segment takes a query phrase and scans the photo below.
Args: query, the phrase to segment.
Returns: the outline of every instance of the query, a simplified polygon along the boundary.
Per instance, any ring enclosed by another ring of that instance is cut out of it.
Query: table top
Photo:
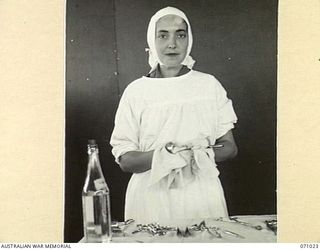
[[[198,220],[191,219],[189,220],[170,220],[169,224],[163,225],[158,225],[154,223],[150,223],[151,227],[146,225],[139,226],[139,224],[135,222],[125,225],[120,226],[122,232],[113,233],[111,243],[260,243],[275,243],[277,240],[276,233],[267,227],[266,221],[272,221],[276,220],[276,215],[241,215],[239,216],[233,216],[229,218],[237,218],[238,222],[235,221],[228,218],[214,218]],[[154,225],[161,228],[167,227],[168,230],[162,230],[163,235],[153,235],[150,231]],[[83,238],[80,242],[85,242]],[[142,227],[144,230],[139,231]],[[177,228],[179,228],[179,232],[177,232]]]

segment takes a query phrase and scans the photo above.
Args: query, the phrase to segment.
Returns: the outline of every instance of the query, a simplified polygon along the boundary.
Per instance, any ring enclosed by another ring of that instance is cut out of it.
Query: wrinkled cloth
[[[187,17],[186,16],[182,11],[176,8],[172,7],[167,7],[160,10],[154,14],[151,18],[148,26],[147,35],[147,42],[149,46],[150,47],[145,49],[149,52],[149,57],[148,61],[151,68],[150,72],[154,71],[156,67],[158,64],[162,65],[162,63],[158,57],[155,45],[155,40],[156,24],[159,19],[167,15],[175,15],[180,17],[186,21],[188,28],[188,46],[186,56],[184,60],[181,64],[186,66],[190,69],[192,69],[195,62],[191,56],[190,56],[193,40],[191,27]]]
[[[206,178],[210,179],[214,178],[218,178],[219,172],[216,167],[216,164],[214,158],[214,152],[211,148],[207,148],[209,145],[208,140],[204,138],[200,138],[184,144],[185,145],[174,147],[179,152],[175,153],[169,153],[165,147],[154,150],[149,186],[156,185],[162,181],[166,181],[166,189],[175,188],[184,188],[189,182],[194,180],[195,175],[203,174],[202,178]],[[187,146],[189,150],[180,150]]]
[[[153,169],[141,173],[133,174],[127,186],[125,205],[125,219],[134,219],[138,222],[145,223],[166,221],[171,218],[179,219],[190,218],[201,218],[224,217],[228,216],[223,190],[217,174],[217,169],[212,149],[202,149],[204,144],[203,138],[207,138],[209,145],[214,145],[217,139],[224,135],[230,130],[234,128],[237,118],[232,105],[232,101],[228,98],[225,90],[214,76],[192,70],[186,74],[171,78],[158,78],[142,77],[129,84],[122,95],[116,115],[114,129],[110,141],[115,159],[119,164],[119,157],[129,151],[137,151],[144,152],[155,150],[155,162],[161,163],[165,168],[172,169],[176,168],[175,163],[164,166],[164,162],[175,161],[182,166],[188,159],[190,151],[182,151],[179,158],[169,156],[162,149],[166,143],[171,141],[181,146],[190,143],[194,148],[193,152],[200,168],[195,168],[199,173],[193,175],[185,180],[184,187],[180,186],[178,177],[173,178],[176,182],[163,178],[158,178],[156,172],[154,179],[150,180]],[[190,168],[183,168],[182,174],[190,173]],[[207,158],[198,155],[212,151]],[[157,169],[160,176],[165,176],[161,170]],[[170,175],[174,177],[179,174],[177,168],[177,172]],[[168,183],[175,184],[168,189]],[[199,141],[194,141],[196,137]]]

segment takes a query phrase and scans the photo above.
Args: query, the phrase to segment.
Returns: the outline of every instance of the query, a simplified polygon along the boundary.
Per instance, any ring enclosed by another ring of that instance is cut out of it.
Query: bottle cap
[[[95,139],[89,139],[88,142],[88,144],[92,145],[97,144]]]

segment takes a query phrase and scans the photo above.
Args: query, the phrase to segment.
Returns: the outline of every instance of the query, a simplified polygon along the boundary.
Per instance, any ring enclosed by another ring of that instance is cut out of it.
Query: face
[[[158,56],[160,60],[165,66],[170,67],[179,67],[185,58],[187,52],[188,44],[188,36],[187,25],[185,21],[181,17],[174,15],[168,15],[159,19],[156,25],[156,32],[155,45]]]

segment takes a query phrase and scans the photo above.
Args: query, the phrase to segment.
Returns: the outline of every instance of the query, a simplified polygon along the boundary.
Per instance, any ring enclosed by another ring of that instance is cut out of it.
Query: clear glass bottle
[[[110,242],[112,234],[111,227],[110,200],[109,188],[108,187],[102,172],[99,157],[98,147],[95,140],[88,140],[88,163],[87,174],[82,194],[83,218],[84,234],[86,242]]]

